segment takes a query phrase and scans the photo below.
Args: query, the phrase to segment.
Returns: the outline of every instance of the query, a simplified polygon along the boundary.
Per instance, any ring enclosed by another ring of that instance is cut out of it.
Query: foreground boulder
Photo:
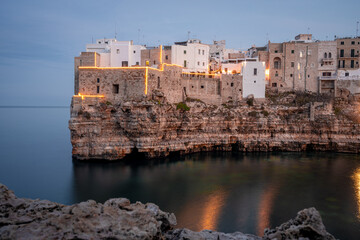
[[[263,238],[238,232],[232,233],[224,233],[207,230],[196,232],[186,229],[172,229],[177,224],[174,214],[161,211],[157,205],[151,203],[143,204],[139,202],[131,204],[129,200],[124,198],[111,199],[102,204],[91,200],[68,206],[44,200],[35,200],[18,198],[4,185],[0,184],[0,239],[169,239],[196,240],[200,239],[229,240],[257,240]],[[265,229],[264,239],[336,239],[326,231],[319,214],[314,207],[299,212],[295,219],[291,220],[274,229]]]

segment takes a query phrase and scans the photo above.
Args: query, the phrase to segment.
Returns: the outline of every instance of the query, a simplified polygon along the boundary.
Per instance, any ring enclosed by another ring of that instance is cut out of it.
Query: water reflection
[[[298,211],[307,207],[315,207],[321,211],[325,225],[329,231],[338,236],[345,236],[349,239],[360,234],[358,230],[350,232],[351,226],[359,226],[353,229],[360,229],[360,222],[353,209],[360,212],[360,169],[359,162],[360,158],[353,155],[309,154],[290,153],[270,154],[207,153],[189,155],[174,161],[169,159],[156,162],[151,161],[139,163],[99,163],[73,162],[73,190],[74,202],[92,199],[102,202],[110,198],[119,197],[126,197],[132,201],[153,202],[165,211],[174,212],[177,217],[179,228],[187,228],[197,231],[208,229],[227,232],[240,231],[259,235],[263,234],[264,228],[277,226],[295,216]],[[357,192],[355,198],[353,186],[348,180],[354,173],[354,165],[357,170],[354,176]]]
[[[358,211],[357,217],[360,219],[360,168],[357,168],[354,173],[353,176],[354,183],[356,196],[357,197]]]
[[[201,217],[201,225],[200,229],[208,229],[210,230],[217,229],[218,225],[219,218],[222,211],[222,209],[225,204],[227,194],[225,191],[221,190],[217,190],[209,196],[208,200],[204,203],[203,213]]]
[[[257,227],[257,235],[262,236],[265,228],[269,228],[270,226],[270,216],[272,212],[275,198],[277,195],[277,188],[270,185],[265,190],[260,198],[259,208],[258,217],[257,215],[258,220]]]

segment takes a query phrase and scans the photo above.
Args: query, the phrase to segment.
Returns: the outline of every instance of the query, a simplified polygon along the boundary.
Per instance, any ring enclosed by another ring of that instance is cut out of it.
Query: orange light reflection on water
[[[352,177],[354,181],[355,192],[357,200],[358,210],[358,212],[357,216],[359,220],[360,218],[360,168],[357,168],[354,173]]]
[[[257,219],[258,219],[257,228],[257,233],[259,236],[263,236],[264,230],[266,228],[270,227],[270,216],[274,202],[276,194],[277,194],[277,190],[270,186],[262,193],[261,199],[259,205],[259,209]]]
[[[204,205],[203,212],[201,219],[201,229],[216,230],[218,224],[221,211],[225,203],[227,193],[221,190],[218,190],[211,194],[207,200]]]

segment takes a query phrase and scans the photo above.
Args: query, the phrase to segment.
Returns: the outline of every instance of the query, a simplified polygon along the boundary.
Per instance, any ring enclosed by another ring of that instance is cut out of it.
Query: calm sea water
[[[299,210],[309,207],[316,207],[321,213],[327,230],[339,239],[360,239],[360,156],[351,154],[317,153],[255,153],[251,154],[231,153],[210,153],[196,154],[168,159],[149,161],[139,159],[135,162],[129,163],[116,162],[108,163],[72,162],[70,136],[68,128],[69,108],[0,108],[0,182],[5,184],[21,197],[46,199],[66,204],[71,204],[90,199],[102,202],[115,197],[125,197],[133,201],[152,202],[160,206],[162,210],[176,213],[179,227],[185,227],[194,230],[210,229],[227,232],[239,231],[262,235],[264,227],[274,227],[294,217]]]

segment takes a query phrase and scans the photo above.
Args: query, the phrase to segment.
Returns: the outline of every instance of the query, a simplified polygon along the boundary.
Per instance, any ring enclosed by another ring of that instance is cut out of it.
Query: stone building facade
[[[358,38],[340,38],[336,39],[337,47],[337,57],[338,55],[337,63],[338,69],[344,70],[348,70],[355,69],[359,68],[359,64],[360,60],[359,56],[360,46],[360,37],[356,37]]]

